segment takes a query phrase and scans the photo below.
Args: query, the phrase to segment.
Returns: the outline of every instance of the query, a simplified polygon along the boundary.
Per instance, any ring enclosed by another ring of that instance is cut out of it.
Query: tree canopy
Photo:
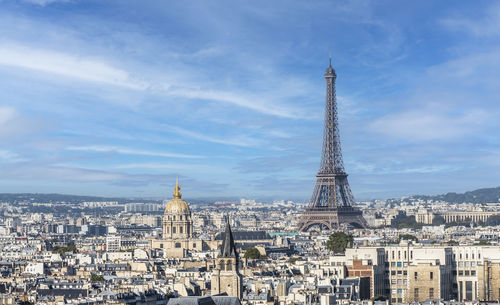
[[[398,242],[400,242],[402,240],[412,240],[416,242],[418,242],[418,238],[416,236],[409,234],[400,234],[398,238]]]
[[[343,232],[336,232],[332,234],[331,234],[328,240],[326,245],[327,249],[336,253],[340,253],[345,251],[346,248],[351,247],[352,247],[353,243],[353,236],[347,234]]]
[[[258,249],[254,247],[250,247],[252,248],[248,248],[245,252],[244,257],[250,259],[260,259],[261,257],[261,255]]]

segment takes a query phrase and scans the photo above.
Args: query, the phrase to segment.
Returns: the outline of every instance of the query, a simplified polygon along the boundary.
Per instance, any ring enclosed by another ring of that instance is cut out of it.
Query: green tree
[[[245,252],[244,257],[250,259],[260,259],[261,257],[261,255],[258,249],[254,247],[250,247],[252,248],[248,248]]]
[[[62,255],[68,252],[77,253],[78,251],[75,245],[73,243],[72,245],[62,246],[64,247],[58,246],[54,247],[52,250],[53,253],[57,253]]]
[[[432,225],[438,226],[436,225],[442,225],[446,223],[445,219],[441,215],[437,215],[433,218],[432,223]]]
[[[104,281],[104,277],[102,275],[92,274],[91,275],[90,280],[93,282],[102,282]]]
[[[331,234],[328,240],[326,245],[327,249],[334,252],[335,253],[340,253],[344,252],[346,248],[351,247],[352,247],[353,243],[353,236],[347,234],[343,232],[336,232],[332,234]]]
[[[387,297],[386,299],[386,296],[382,295],[378,294],[380,295],[376,295],[373,299],[373,301],[386,301]]]
[[[475,245],[491,245],[491,243],[487,240],[480,240],[479,242],[474,244]]]
[[[409,234],[400,234],[398,238],[398,242],[400,242],[402,240],[412,240],[416,242],[418,242],[418,238],[416,236]]]

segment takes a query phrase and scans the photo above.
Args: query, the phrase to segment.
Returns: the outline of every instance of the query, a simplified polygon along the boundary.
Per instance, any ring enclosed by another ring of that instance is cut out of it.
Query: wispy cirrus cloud
[[[37,48],[32,46],[9,44],[4,44],[0,46],[0,65],[32,70],[59,75],[60,76],[74,78],[92,82],[101,83],[138,90],[143,90],[147,88],[147,83],[135,79],[126,71],[122,69],[116,68],[101,60],[86,58],[85,56],[77,55]]]
[[[465,32],[478,37],[493,37],[500,36],[500,4],[491,1],[492,4],[481,18],[471,18],[469,14],[456,13],[452,16],[447,17],[440,20],[440,23],[449,29],[459,32]]]
[[[437,112],[433,109],[424,110],[423,109],[406,111],[385,116],[376,120],[369,125],[369,131],[376,132],[394,138],[413,142],[439,140],[454,140],[475,133],[490,116],[487,112],[479,109],[460,114]]]
[[[67,150],[78,151],[94,152],[99,153],[115,153],[120,154],[135,155],[152,156],[170,158],[178,158],[195,159],[204,158],[204,156],[197,155],[183,154],[156,151],[142,150],[121,147],[113,146],[90,145],[88,146],[70,146],[66,148]]]
[[[244,135],[240,135],[236,138],[229,136],[224,138],[220,138],[196,132],[182,128],[177,126],[169,125],[165,125],[166,129],[175,133],[179,135],[188,137],[190,138],[208,142],[221,144],[228,145],[246,147],[251,147],[256,146],[261,144],[261,141],[253,138],[248,137]]]

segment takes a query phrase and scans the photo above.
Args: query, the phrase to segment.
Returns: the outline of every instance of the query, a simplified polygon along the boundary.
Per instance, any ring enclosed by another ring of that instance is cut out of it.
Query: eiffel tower
[[[368,227],[366,221],[363,217],[361,211],[353,206],[354,200],[347,178],[343,163],[339,134],[337,112],[335,84],[336,74],[331,64],[331,57],[330,64],[325,73],[326,85],[327,85],[326,96],[325,121],[322,150],[322,155],[320,167],[311,199],[308,206],[302,214],[298,226],[299,232],[305,232],[315,227],[319,228],[319,230],[334,230],[339,228],[341,223],[348,223],[355,227],[362,228]]]

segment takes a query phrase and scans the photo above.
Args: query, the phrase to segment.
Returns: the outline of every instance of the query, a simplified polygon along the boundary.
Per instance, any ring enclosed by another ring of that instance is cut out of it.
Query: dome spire
[[[181,193],[181,189],[179,185],[179,183],[178,174],[176,177],[176,184],[174,188],[174,198],[176,198],[180,199],[182,195]]]

